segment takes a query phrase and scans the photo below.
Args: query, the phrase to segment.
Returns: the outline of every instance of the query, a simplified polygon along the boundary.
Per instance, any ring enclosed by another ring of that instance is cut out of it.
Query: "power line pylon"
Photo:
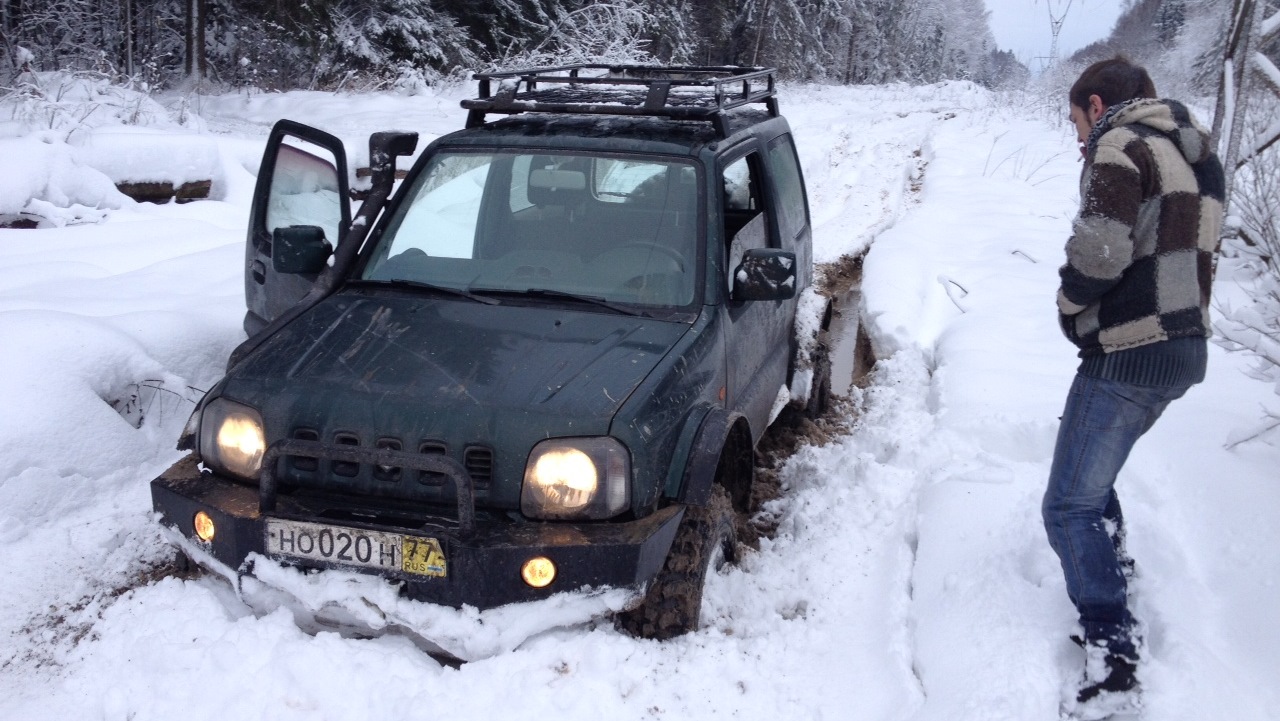
[[[1055,17],[1053,10],[1053,0],[1046,0],[1046,6],[1049,14],[1052,36],[1052,40],[1048,62],[1048,67],[1052,68],[1058,63],[1058,47],[1059,35],[1063,24],[1074,0],[1068,0],[1066,7],[1062,10],[1061,14]]]

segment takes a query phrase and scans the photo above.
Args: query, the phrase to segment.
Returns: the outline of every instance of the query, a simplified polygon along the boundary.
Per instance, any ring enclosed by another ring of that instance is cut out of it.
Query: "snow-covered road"
[[[1059,109],[1015,108],[968,83],[926,87],[786,88],[781,107],[795,129],[809,190],[819,264],[872,248],[864,265],[863,318],[882,359],[868,388],[852,392],[850,432],[798,451],[779,472],[785,492],[761,511],[778,530],[736,568],[710,579],[702,630],[666,643],[629,639],[606,622],[543,630],[569,611],[560,607],[426,614],[442,633],[464,636],[485,658],[455,667],[442,665],[397,634],[366,640],[305,633],[287,608],[255,615],[221,578],[158,576],[152,570],[170,554],[150,516],[149,480],[179,456],[171,447],[191,405],[183,397],[212,384],[240,336],[244,224],[262,133],[282,115],[334,130],[358,157],[367,131],[411,127],[429,139],[463,124],[457,98],[291,94],[208,98],[196,105],[221,150],[223,184],[213,201],[159,207],[127,205],[100,224],[41,230],[0,230],[0,400],[0,640],[0,719],[256,719],[490,718],[627,719],[672,718],[1035,721],[1058,719],[1059,695],[1082,662],[1067,638],[1074,616],[1039,520],[1039,499],[1075,357],[1055,327],[1053,296],[1080,169]],[[1246,377],[1247,359],[1212,348],[1209,379],[1173,406],[1135,451],[1119,485],[1139,570],[1135,603],[1151,644],[1142,674],[1150,720],[1280,719],[1280,620],[1278,441],[1274,436],[1224,450],[1230,432],[1254,422],[1272,386]],[[1218,296],[1239,301],[1243,269],[1228,259],[1219,268]],[[108,404],[136,393],[147,411],[136,429]]]

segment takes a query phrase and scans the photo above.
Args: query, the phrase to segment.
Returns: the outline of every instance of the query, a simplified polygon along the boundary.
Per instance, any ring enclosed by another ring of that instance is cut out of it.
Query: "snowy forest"
[[[785,78],[859,84],[899,81],[927,83],[948,79],[970,79],[990,87],[1020,76],[1014,58],[996,49],[982,0],[614,0],[497,0],[481,3],[458,0],[314,0],[304,3],[275,0],[0,0],[0,80],[22,71],[75,70],[137,80],[152,88],[181,87],[199,78],[216,86],[274,89],[368,89],[422,86],[481,68],[580,60],[651,61],[706,65],[760,65],[777,67]]]
[[[1212,95],[1217,89],[1228,12],[1232,9],[1229,0],[1126,0],[1126,8],[1117,21],[1110,35],[1075,52],[1070,59],[1074,67],[1122,53],[1152,67],[1155,72],[1174,82],[1179,92]]]

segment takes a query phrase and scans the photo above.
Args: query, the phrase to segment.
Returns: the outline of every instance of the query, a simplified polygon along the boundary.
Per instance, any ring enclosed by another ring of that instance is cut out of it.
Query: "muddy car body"
[[[733,517],[749,510],[754,446],[778,411],[797,372],[794,326],[798,295],[812,283],[808,206],[791,133],[774,100],[772,73],[753,68],[609,69],[598,71],[642,95],[634,113],[609,100],[616,88],[577,82],[599,68],[581,67],[484,76],[466,128],[431,142],[392,194],[394,158],[412,151],[411,135],[380,134],[371,139],[373,186],[354,221],[349,220],[344,149],[335,138],[283,120],[269,140],[254,202],[246,256],[247,340],[232,356],[226,376],[203,399],[181,443],[193,452],[152,483],[154,504],[165,524],[230,568],[248,572],[253,553],[305,568],[346,568],[385,576],[416,600],[486,608],[584,588],[627,587],[649,591],[623,624],[640,635],[667,636],[695,627],[705,570],[734,557]],[[712,98],[709,110],[688,109],[681,92]],[[568,92],[571,102],[548,101],[547,86]],[[722,77],[736,92],[726,103]]]

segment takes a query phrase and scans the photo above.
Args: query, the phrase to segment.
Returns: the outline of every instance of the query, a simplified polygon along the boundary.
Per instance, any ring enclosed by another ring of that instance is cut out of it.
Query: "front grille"
[[[319,461],[313,458],[298,456],[290,456],[289,463],[292,468],[307,473],[313,473],[317,471],[319,467]],[[308,428],[301,428],[294,431],[293,438],[300,440],[311,441],[318,441],[320,437],[318,430]]]
[[[418,471],[418,482],[426,486],[436,488],[442,487],[446,482],[446,477],[442,474],[425,471]],[[419,446],[418,452],[422,454],[448,456],[448,449],[447,445],[441,442],[431,441],[423,441]]]
[[[360,471],[360,465],[355,463],[335,461],[331,463],[332,472],[336,475],[346,478],[355,478]],[[334,435],[334,445],[361,446],[359,439],[355,434],[346,432],[339,432]]]
[[[477,493],[488,489],[492,480],[493,468],[493,453],[490,448],[482,446],[468,446],[464,452],[463,464],[470,475]]]
[[[281,467],[281,481],[288,485],[343,494],[368,495],[446,503],[456,493],[445,474],[426,471],[408,470],[399,467],[292,456],[286,456]],[[492,449],[479,443],[464,446],[460,457],[453,455],[448,444],[434,439],[406,442],[400,438],[382,435],[372,442],[372,447],[381,450],[401,451],[408,450],[422,454],[449,457],[461,463],[470,475],[477,498],[485,498],[493,482],[495,461]],[[328,436],[330,444],[344,446],[365,446],[358,434],[348,431],[337,431]],[[299,427],[290,436],[296,440],[320,441],[325,439],[326,433],[310,427]]]
[[[399,481],[403,473],[403,469],[396,467],[379,465],[374,467],[373,471],[373,475],[376,480],[388,483],[395,483]],[[381,438],[375,443],[375,447],[381,450],[387,450],[398,451],[402,450],[402,444],[398,439],[390,438]]]

